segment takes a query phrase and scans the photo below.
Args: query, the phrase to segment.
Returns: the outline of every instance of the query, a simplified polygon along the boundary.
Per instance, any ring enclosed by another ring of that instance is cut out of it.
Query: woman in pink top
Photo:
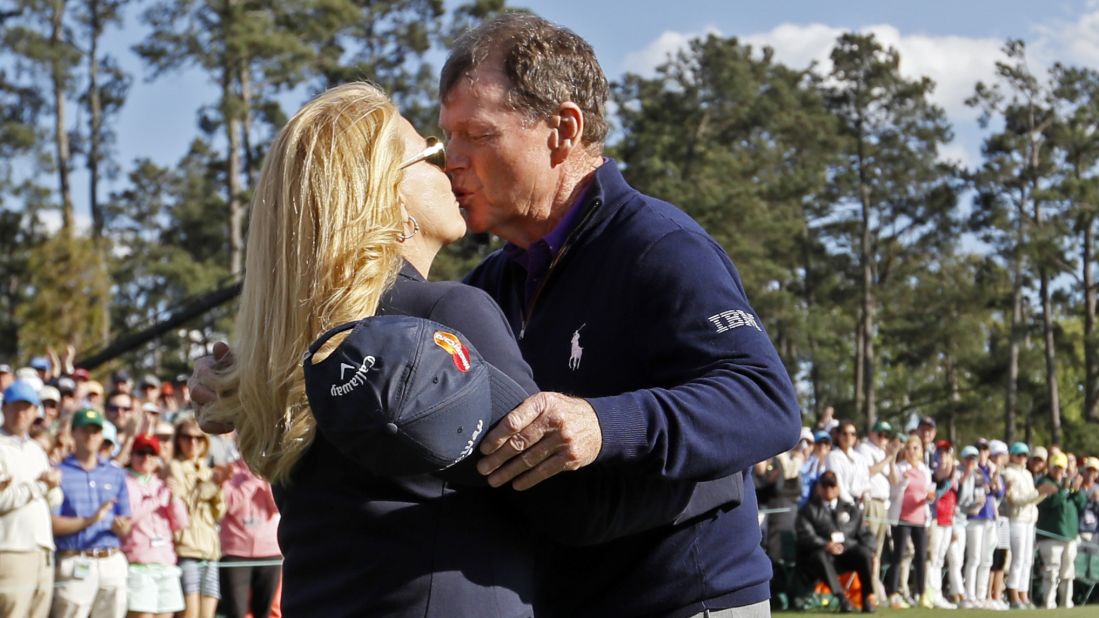
[[[935,499],[935,490],[930,471],[923,462],[923,448],[921,440],[909,438],[902,451],[903,461],[889,465],[889,474],[892,490],[890,510],[890,519],[892,523],[892,565],[886,585],[886,590],[892,607],[908,607],[898,592],[899,569],[895,567],[900,563],[907,540],[911,538],[915,552],[912,563],[915,580],[915,588],[922,596],[921,605],[931,606],[930,598],[925,589],[925,578],[927,551],[927,527],[930,516],[929,503]]]
[[[270,485],[250,471],[242,458],[228,465],[228,476],[221,486],[225,505],[225,515],[221,522],[220,537],[222,555],[220,572],[222,597],[218,612],[230,618],[243,618],[250,609],[252,616],[259,618],[268,616],[281,574],[281,553],[277,540],[279,515]],[[234,562],[268,562],[273,564],[250,566],[233,566]]]
[[[182,502],[173,496],[166,484],[156,474],[160,446],[157,437],[149,435],[139,435],[133,439],[129,471],[126,480],[132,514],[132,530],[122,541],[121,547],[129,562],[127,581],[128,615],[131,618],[160,616],[166,618],[185,608],[173,540],[173,533],[186,527],[188,522],[187,512]]]

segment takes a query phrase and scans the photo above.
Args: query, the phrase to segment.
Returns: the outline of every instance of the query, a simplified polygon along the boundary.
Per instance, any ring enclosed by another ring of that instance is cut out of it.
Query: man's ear
[[[549,146],[552,151],[551,158],[553,164],[560,164],[567,159],[573,148],[581,147],[581,143],[584,127],[584,116],[582,110],[574,102],[568,101],[560,105],[555,116],[550,119],[550,125],[553,130],[550,137]]]

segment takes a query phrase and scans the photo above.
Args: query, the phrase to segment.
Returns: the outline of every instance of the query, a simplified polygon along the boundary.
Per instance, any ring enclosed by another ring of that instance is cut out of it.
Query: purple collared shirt
[[[505,244],[503,251],[505,256],[519,265],[528,273],[524,291],[524,305],[528,305],[548,273],[549,267],[562,248],[565,242],[579,221],[579,215],[583,209],[582,206],[589,196],[591,185],[589,185],[574,202],[559,223],[543,238],[533,243],[525,250],[510,242]]]

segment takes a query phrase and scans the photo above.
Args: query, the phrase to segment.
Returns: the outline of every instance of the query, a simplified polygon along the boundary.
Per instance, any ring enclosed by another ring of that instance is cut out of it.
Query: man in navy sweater
[[[466,281],[487,291],[504,309],[542,393],[529,398],[486,435],[478,468],[493,485],[525,490],[541,483],[580,483],[603,495],[646,476],[672,486],[711,482],[726,499],[724,506],[686,514],[667,524],[573,547],[550,547],[538,616],[768,616],[770,565],[760,545],[755,498],[746,469],[792,447],[798,439],[800,419],[793,386],[757,315],[749,305],[738,275],[726,253],[690,217],[668,203],[640,194],[626,183],[614,162],[602,157],[608,84],[590,46],[574,33],[530,14],[505,14],[464,35],[456,44],[442,72],[440,125],[448,140],[448,174],[471,231],[495,233],[509,243],[473,271]],[[622,504],[621,509],[661,509],[640,499]]]

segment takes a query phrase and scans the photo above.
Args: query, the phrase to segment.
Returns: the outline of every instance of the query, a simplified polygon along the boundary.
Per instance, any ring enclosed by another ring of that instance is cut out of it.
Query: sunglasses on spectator
[[[426,161],[430,164],[435,166],[445,171],[447,162],[445,146],[437,137],[426,137],[426,148],[417,155],[401,164],[400,169],[404,169],[422,161]]]
[[[132,406],[126,406],[115,404],[107,404],[107,409],[111,411],[130,411],[133,409]]]

